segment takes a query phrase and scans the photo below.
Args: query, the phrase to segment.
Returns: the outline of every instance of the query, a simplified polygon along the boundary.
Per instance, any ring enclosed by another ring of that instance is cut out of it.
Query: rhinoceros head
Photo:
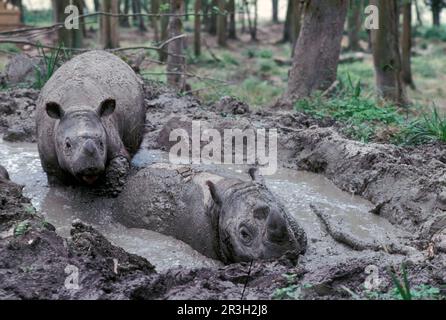
[[[226,263],[257,260],[271,260],[291,253],[295,258],[306,250],[306,236],[304,231],[286,211],[266,187],[263,181],[256,171],[251,169],[250,174],[252,181],[230,180],[223,180],[217,183],[207,182],[214,202],[217,208],[213,214],[214,224],[218,231],[218,252],[220,259]]]
[[[68,112],[64,112],[63,108],[58,104],[54,102],[50,102],[46,104],[46,113],[52,118],[59,120],[55,130],[55,146],[58,162],[61,167],[72,174],[75,178],[84,183],[90,184],[94,184],[98,178],[104,171],[107,159],[107,134],[101,119],[114,113],[115,105],[115,100],[111,99],[105,99],[96,110],[86,107],[72,108]]]

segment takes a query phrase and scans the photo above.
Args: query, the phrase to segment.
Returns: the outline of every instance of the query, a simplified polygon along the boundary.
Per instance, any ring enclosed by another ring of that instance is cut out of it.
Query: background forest
[[[446,140],[446,121],[443,116],[446,100],[444,87],[446,66],[446,29],[443,24],[445,1],[375,0],[327,1],[271,0],[203,0],[199,1],[137,0],[69,1],[7,0],[19,9],[21,26],[5,28],[0,33],[0,72],[5,69],[11,56],[22,51],[32,56],[45,54],[49,59],[44,70],[35,74],[33,86],[42,87],[57,66],[76,52],[94,48],[110,49],[123,57],[145,78],[170,83],[185,94],[194,94],[205,102],[213,102],[224,96],[233,96],[256,108],[290,106],[320,119],[330,118],[343,123],[344,130],[350,137],[364,141],[379,141],[408,144],[437,140]],[[79,30],[67,30],[61,26],[67,16],[63,11],[71,3],[77,6],[81,16]],[[366,10],[370,4],[380,8],[378,30],[367,30],[364,24],[371,12]],[[4,83],[4,88],[12,85]]]

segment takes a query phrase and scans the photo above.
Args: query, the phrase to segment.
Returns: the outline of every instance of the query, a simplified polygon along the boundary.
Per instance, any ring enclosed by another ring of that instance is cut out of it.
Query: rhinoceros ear
[[[206,185],[209,187],[210,193],[214,202],[218,205],[221,205],[222,201],[221,196],[220,196],[216,187],[214,183],[210,181],[206,181]]]
[[[106,117],[112,114],[115,110],[116,103],[115,99],[110,98],[104,100],[99,107],[98,112],[99,116],[102,117]]]
[[[64,113],[63,109],[61,107],[58,103],[54,102],[48,102],[46,105],[46,111],[49,117],[50,117],[54,119],[60,119],[63,117]]]
[[[257,182],[264,185],[265,183],[263,176],[260,173],[258,169],[259,168],[253,167],[248,170],[248,173],[253,181]]]

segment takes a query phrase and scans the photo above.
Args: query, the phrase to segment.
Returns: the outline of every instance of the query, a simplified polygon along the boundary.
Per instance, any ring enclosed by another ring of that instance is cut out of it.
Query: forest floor
[[[128,253],[112,244],[94,229],[78,221],[73,224],[70,238],[65,239],[57,234],[54,227],[43,218],[21,194],[20,188],[10,182],[0,181],[0,298],[99,299],[240,299],[246,285],[245,299],[402,299],[407,297],[397,289],[397,283],[407,276],[407,282],[403,287],[410,291],[412,299],[444,299],[446,278],[446,246],[445,191],[446,161],[444,145],[435,144],[406,148],[382,144],[365,144],[344,138],[339,129],[343,127],[336,122],[317,119],[294,111],[252,110],[239,114],[240,101],[223,99],[217,104],[202,104],[193,97],[181,95],[155,83],[147,82],[145,86],[147,110],[146,135],[141,149],[165,149],[161,135],[166,128],[185,128],[187,121],[199,119],[221,130],[228,128],[279,128],[279,167],[308,171],[324,175],[340,189],[367,199],[375,206],[370,214],[378,215],[392,223],[396,232],[380,246],[351,236],[342,222],[327,221],[333,231],[309,231],[309,245],[307,251],[295,265],[286,259],[270,262],[256,262],[250,267],[247,263],[234,264],[219,268],[176,268],[156,273],[149,261]],[[11,126],[32,126],[38,90],[12,89],[0,94],[2,103],[13,108],[13,113],[2,109],[2,117],[7,120],[2,126],[2,131],[7,133]],[[77,266],[81,275],[81,288],[75,291],[64,287],[66,265]],[[26,140],[33,141],[34,130],[30,128]],[[120,263],[114,268],[114,259]],[[371,287],[365,286],[371,281]]]

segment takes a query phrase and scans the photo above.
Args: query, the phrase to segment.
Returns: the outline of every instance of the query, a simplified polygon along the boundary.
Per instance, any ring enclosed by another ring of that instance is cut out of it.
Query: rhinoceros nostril
[[[277,212],[273,212],[268,216],[267,223],[266,232],[267,230],[267,239],[272,242],[282,242],[287,239],[288,232],[286,222],[284,218],[278,213]]]
[[[97,149],[95,143],[90,139],[85,142],[84,147],[85,152],[90,155],[94,155],[95,154]]]

